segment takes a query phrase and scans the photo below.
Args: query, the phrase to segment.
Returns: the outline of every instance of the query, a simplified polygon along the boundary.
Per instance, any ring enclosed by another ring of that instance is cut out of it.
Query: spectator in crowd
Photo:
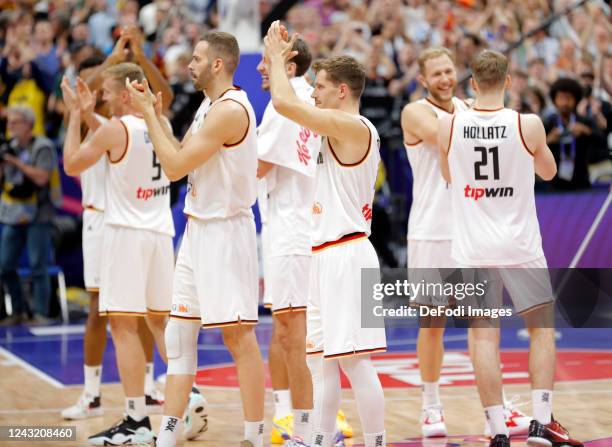
[[[113,47],[112,30],[116,23],[116,19],[107,9],[107,0],[94,0],[93,5],[94,12],[90,17],[89,15],[88,23],[90,31],[90,40],[92,44],[108,54]]]
[[[598,150],[602,144],[602,134],[588,118],[577,113],[577,106],[583,96],[582,88],[576,80],[568,78],[560,78],[551,85],[550,97],[556,110],[545,120],[545,127],[547,135],[547,142],[557,161],[557,173],[552,182],[555,187],[562,190],[586,188],[590,187],[588,167],[591,152]]]
[[[56,78],[60,71],[60,60],[58,56],[56,48],[53,41],[54,36],[51,23],[47,20],[39,20],[34,27],[34,34],[33,49],[36,56],[34,60],[41,71],[43,75],[43,89],[47,92],[51,91],[55,83]]]
[[[50,296],[50,279],[47,271],[51,244],[51,221],[54,215],[54,204],[58,204],[61,199],[56,152],[50,140],[42,136],[34,136],[33,131],[35,120],[34,112],[29,107],[17,106],[8,109],[7,126],[12,138],[2,149],[2,195],[0,199],[0,221],[3,225],[0,241],[0,267],[1,277],[11,297],[13,313],[10,319],[4,320],[9,324],[16,324],[28,318],[29,308],[24,300],[17,271],[24,249],[26,249],[32,270],[33,298],[33,320],[38,323],[47,322]]]

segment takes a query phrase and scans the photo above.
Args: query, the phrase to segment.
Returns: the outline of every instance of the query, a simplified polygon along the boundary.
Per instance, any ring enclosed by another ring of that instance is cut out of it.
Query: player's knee
[[[182,375],[195,375],[197,367],[197,340],[200,326],[190,322],[185,322],[174,319],[170,319],[165,330],[165,341],[168,364],[167,374]]]
[[[288,353],[289,352],[298,350],[303,354],[305,351],[305,329],[300,327],[300,319],[298,314],[288,314],[287,315],[283,323],[278,326],[282,328],[278,335],[280,344],[283,350]]]
[[[113,336],[124,336],[137,335],[138,327],[138,322],[137,317],[121,316],[110,316],[110,325]]]
[[[147,320],[147,324],[153,333],[158,331],[163,332],[164,331],[167,323],[167,317],[164,315],[158,315],[148,314],[146,318]]]
[[[234,357],[249,348],[249,336],[253,327],[241,325],[235,325],[223,329],[223,340],[226,347]]]

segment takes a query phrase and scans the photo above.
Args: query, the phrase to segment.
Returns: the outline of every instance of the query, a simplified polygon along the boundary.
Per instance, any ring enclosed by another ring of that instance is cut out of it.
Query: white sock
[[[177,443],[177,438],[179,433],[180,433],[182,421],[181,419],[173,416],[168,416],[164,415],[162,418],[157,438],[156,447],[175,447]]]
[[[427,408],[433,406],[440,406],[439,387],[439,381],[434,382],[422,382],[422,402],[423,408]]]
[[[140,421],[147,416],[145,400],[144,396],[138,397],[125,397],[125,410],[126,414],[136,421]]]
[[[274,402],[275,411],[274,415],[274,419],[280,419],[292,413],[291,403],[290,390],[273,390]]]
[[[495,406],[484,407],[485,415],[490,427],[492,438],[499,434],[509,436],[509,430],[505,423],[504,406],[502,405],[493,405]]]
[[[364,434],[364,439],[365,447],[382,447],[386,446],[386,433],[384,430],[383,432],[370,434]]]
[[[100,389],[102,369],[102,365],[94,366],[90,366],[84,365],[84,383],[85,391],[87,394],[95,397],[100,395]]]
[[[153,363],[147,363],[146,365],[145,384],[145,395],[150,395],[155,391],[154,374],[154,368]]]
[[[244,440],[249,441],[253,444],[254,447],[263,447],[263,443],[264,421],[252,422],[244,421]]]
[[[294,423],[294,436],[297,436],[308,444],[309,444],[311,439],[312,433],[312,410],[305,410],[293,409]]]
[[[540,389],[538,390],[532,390],[532,398],[533,418],[541,424],[547,425],[551,422],[553,391],[549,390]]]
[[[328,433],[314,430],[313,436],[312,447],[332,447],[335,439],[335,433]]]

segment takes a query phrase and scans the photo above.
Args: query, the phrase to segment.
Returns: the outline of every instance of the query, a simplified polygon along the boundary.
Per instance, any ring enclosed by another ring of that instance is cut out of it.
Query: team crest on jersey
[[[150,136],[147,130],[146,132],[145,130],[144,134],[144,138],[145,144],[150,144],[151,142]]]
[[[313,205],[312,209],[312,213],[315,215],[321,214],[322,212],[322,205],[318,202],[314,202]]]
[[[317,158],[317,165],[323,164],[323,155],[320,151]]]

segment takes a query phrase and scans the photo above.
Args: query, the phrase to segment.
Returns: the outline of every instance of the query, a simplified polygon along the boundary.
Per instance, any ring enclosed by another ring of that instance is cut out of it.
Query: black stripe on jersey
[[[337,163],[344,167],[355,167],[359,165],[366,160],[369,154],[372,140],[372,133],[369,127],[364,121],[360,119],[360,120],[364,125],[367,129],[369,133],[369,136],[367,150],[363,157],[358,161],[354,163],[344,163],[339,159],[334,150],[331,144],[329,137],[326,138],[327,143],[334,159],[335,159]]]

